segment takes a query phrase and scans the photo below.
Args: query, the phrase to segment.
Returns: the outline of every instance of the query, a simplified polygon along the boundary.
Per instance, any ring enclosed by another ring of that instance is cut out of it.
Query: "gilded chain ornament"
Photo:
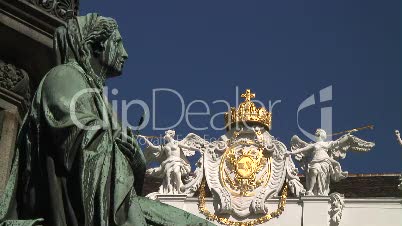
[[[206,183],[205,179],[204,179],[201,184],[200,189],[199,200],[198,207],[199,205],[199,210],[208,220],[212,221],[216,221],[220,223],[220,224],[234,226],[252,226],[262,224],[271,220],[271,219],[279,217],[283,212],[284,211],[287,199],[287,184],[285,184],[284,188],[283,188],[281,196],[280,201],[278,204],[278,208],[274,211],[270,213],[256,219],[251,220],[242,222],[229,220],[228,218],[218,216],[212,213],[208,210],[207,209],[205,205],[205,193],[206,195],[205,189]]]

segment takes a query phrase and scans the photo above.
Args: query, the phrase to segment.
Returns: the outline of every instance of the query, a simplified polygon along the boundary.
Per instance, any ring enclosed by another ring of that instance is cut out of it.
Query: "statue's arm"
[[[161,146],[159,145],[154,145],[147,137],[140,135],[137,136],[140,137],[143,139],[144,139],[144,140],[148,146],[149,147],[156,150],[156,149],[160,150],[161,148]]]
[[[290,153],[294,155],[296,154],[303,153],[313,150],[311,149],[313,149],[313,145],[307,145],[306,147],[300,148],[295,150]]]
[[[199,149],[191,147],[187,145],[179,143],[178,146],[181,148],[194,151],[200,150]]]
[[[351,134],[347,134],[334,141],[329,142],[329,149],[332,149],[342,145],[347,142],[349,141]]]
[[[91,123],[100,119],[93,110],[92,102],[90,97],[91,91],[87,91],[88,87],[82,75],[74,69],[64,65],[60,65],[50,71],[43,82],[41,96],[41,106],[48,124],[52,127],[63,127],[69,124],[72,126],[85,128],[85,126],[91,124]]]
[[[135,180],[133,181],[136,192],[141,194],[142,184],[142,179],[145,173],[146,165],[146,161],[140,148],[136,142],[128,142],[121,139],[122,128],[113,126],[110,121],[104,120],[104,106],[108,104],[101,94],[103,87],[96,87],[88,81],[85,75],[72,66],[66,65],[60,65],[50,70],[42,84],[41,101],[41,110],[46,121],[46,130],[48,130],[49,140],[57,150],[51,150],[55,153],[58,165],[63,166],[69,172],[76,161],[75,156],[80,156],[83,160],[81,164],[83,169],[90,170],[94,170],[93,163],[88,160],[98,153],[113,153],[113,149],[117,147],[120,151],[118,153],[123,155],[133,170]],[[95,161],[102,161],[97,164],[104,165],[102,158]],[[108,112],[107,118],[112,116]],[[83,181],[88,180],[82,177]]]
[[[97,111],[93,96],[98,90],[90,90],[90,88],[85,78],[78,70],[69,66],[61,65],[52,69],[45,78],[42,84],[42,89],[40,94],[41,102],[41,109],[48,133],[51,137],[48,138],[56,146],[61,149],[57,152],[64,155],[62,161],[71,162],[67,158],[71,156],[73,158],[75,152],[82,150],[95,151],[107,151],[112,145],[115,131],[111,127],[105,126],[102,118]]]
[[[146,138],[147,145],[153,149],[156,149],[160,150],[161,148],[161,146],[159,145],[155,145],[150,141],[147,139]]]
[[[400,136],[400,132],[397,130],[395,130],[395,134],[398,142],[402,147],[402,140]]]

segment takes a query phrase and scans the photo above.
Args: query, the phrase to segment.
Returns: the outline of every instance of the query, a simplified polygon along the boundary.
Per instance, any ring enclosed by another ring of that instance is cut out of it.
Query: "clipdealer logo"
[[[315,94],[312,94],[302,102],[299,106],[297,110],[297,124],[300,131],[307,137],[311,140],[315,140],[315,135],[311,133],[310,133],[301,127],[299,120],[299,116],[302,110],[304,110],[316,104],[316,98]],[[322,107],[321,110],[321,124],[320,128],[326,131],[328,135],[329,134],[332,134],[332,107]],[[319,93],[318,103],[322,103],[330,101],[332,101],[332,85],[327,87],[320,90]]]
[[[230,110],[231,105],[228,101],[221,99],[212,101],[212,106],[218,104],[223,104],[227,110],[211,114],[211,105],[204,100],[199,99],[193,100],[186,105],[183,96],[176,90],[168,88],[156,88],[152,90],[152,108],[143,100],[136,99],[128,101],[124,100],[119,101],[113,100],[109,102],[107,98],[109,90],[107,86],[102,90],[89,88],[76,93],[69,104],[72,122],[79,128],[89,130],[96,130],[105,127],[122,128],[123,132],[127,132],[127,129],[136,130],[140,130],[148,126],[152,121],[152,129],[156,131],[163,131],[175,128],[185,121],[188,127],[194,131],[204,131],[209,129],[218,130],[222,130],[226,127],[217,127],[215,123],[216,118],[223,119],[223,115]],[[174,95],[178,100],[180,105],[177,110],[180,114],[179,119],[174,124],[160,128],[156,124],[156,117],[160,117],[157,113],[157,95]],[[91,97],[95,93],[104,97],[101,116],[98,123],[94,124],[88,125],[82,121],[82,115],[77,111],[80,101]],[[300,116],[304,110],[320,103],[331,101],[333,97],[332,92],[332,85],[320,90],[317,97],[314,93],[300,103],[297,109],[296,117],[298,129],[307,137],[312,140],[316,139],[314,135],[301,127],[300,120]],[[322,107],[320,119],[321,121],[321,128],[332,134],[332,107]],[[129,109],[135,105],[139,106],[144,112],[140,125],[132,125],[129,123],[128,116]],[[210,116],[209,127],[195,127],[191,122],[190,115],[201,115]],[[267,108],[263,101],[253,99],[252,101],[262,107],[268,109],[268,111],[273,112],[275,106],[283,102],[280,100],[269,100]],[[203,111],[193,111],[192,106],[197,103],[203,105]],[[239,105],[240,92],[238,87],[236,87],[236,102],[235,106]],[[119,93],[117,89],[112,89],[110,94],[115,96]],[[113,113],[112,117],[108,116],[109,111],[111,107]],[[121,112],[120,117],[116,116],[117,112]],[[118,122],[119,117],[121,121],[121,126]],[[120,106],[121,111],[118,110]]]

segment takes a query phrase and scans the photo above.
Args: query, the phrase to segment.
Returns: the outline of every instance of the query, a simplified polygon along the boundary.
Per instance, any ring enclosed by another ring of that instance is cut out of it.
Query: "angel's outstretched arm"
[[[307,145],[306,147],[300,148],[295,150],[290,153],[290,154],[294,154],[293,155],[301,153],[310,151],[313,147],[312,145]]]
[[[140,135],[137,136],[140,137],[144,139],[148,146],[154,149],[159,149],[162,147],[159,145],[155,145],[144,136]]]
[[[349,134],[347,134],[334,141],[331,141],[330,144],[330,148],[334,148],[335,147],[340,146],[345,143],[349,141],[351,135]]]
[[[395,130],[395,132],[397,139],[398,143],[402,146],[402,140],[400,136],[400,132],[397,130]]]
[[[188,146],[189,145],[181,144],[179,142],[179,147],[181,147],[181,148],[190,150],[195,151],[199,150],[199,149]]]

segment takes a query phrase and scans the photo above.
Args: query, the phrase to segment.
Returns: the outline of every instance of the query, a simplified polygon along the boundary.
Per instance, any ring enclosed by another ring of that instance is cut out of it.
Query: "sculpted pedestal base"
[[[304,196],[300,198],[303,208],[302,220],[303,218],[303,226],[309,226],[328,225],[328,224],[330,217],[328,213],[328,212],[330,205],[330,197],[328,196]]]
[[[3,88],[0,87],[0,196],[2,195],[9,176],[12,160],[14,153],[16,139],[21,120],[25,111],[23,104],[23,98],[20,96]]]
[[[345,204],[339,226],[353,226],[357,225],[374,226],[381,225],[394,226],[398,226],[402,225],[402,218],[399,216],[402,211],[402,199],[398,198],[379,198],[349,199],[347,198],[344,200]],[[331,221],[331,201],[330,196],[305,196],[298,198],[288,198],[285,210],[281,216],[261,225],[274,226],[296,226],[300,225],[307,226],[331,226],[335,225]],[[157,199],[162,202],[182,209],[198,216],[205,218],[199,211],[198,206],[198,197],[180,197],[174,198],[178,195],[167,195]],[[214,199],[208,197],[206,200],[206,206],[208,210],[213,211]],[[269,199],[268,202],[270,210],[277,208],[278,199]],[[244,219],[237,219],[230,216],[230,220],[239,221],[246,221],[259,216],[251,215]],[[213,222],[217,225],[221,225],[215,221]]]
[[[180,209],[184,209],[184,205],[187,198],[187,195],[183,194],[184,195],[175,195],[163,194],[160,194],[156,195],[156,200],[157,200],[163,203],[168,203],[168,204]]]

